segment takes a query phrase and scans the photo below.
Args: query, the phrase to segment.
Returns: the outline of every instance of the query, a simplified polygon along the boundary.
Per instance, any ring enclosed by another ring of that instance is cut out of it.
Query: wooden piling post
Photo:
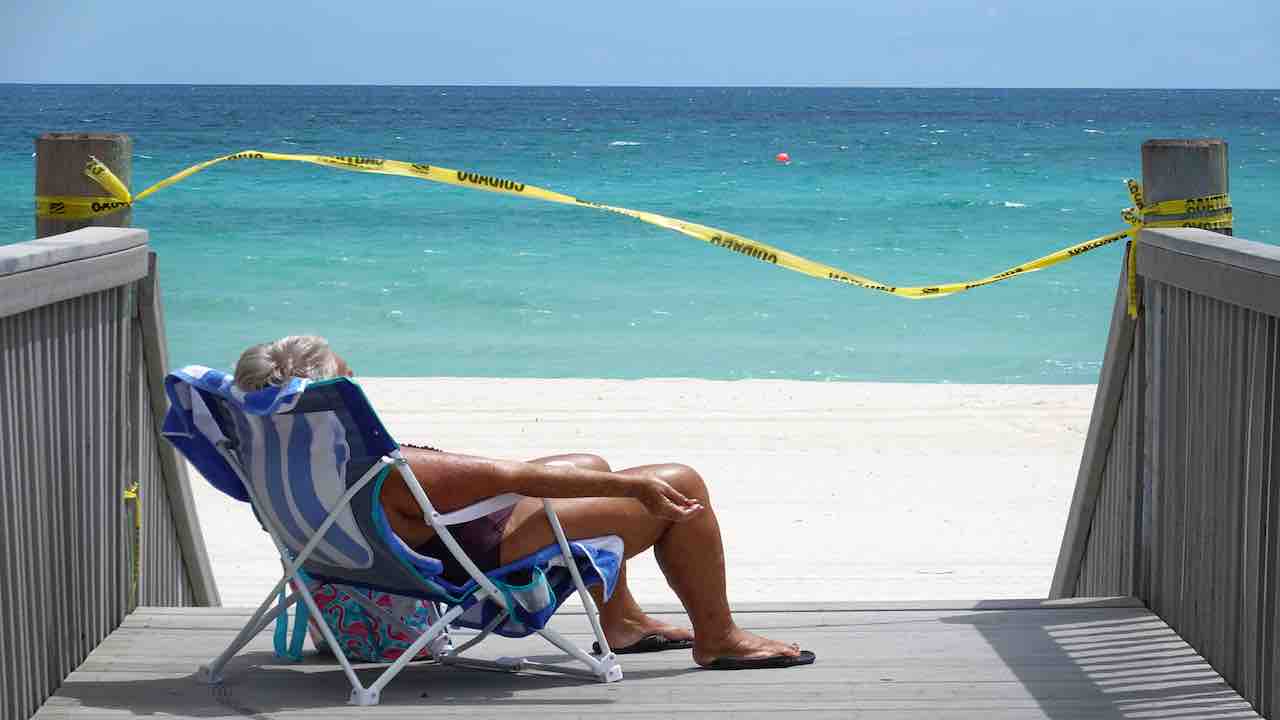
[[[108,193],[84,174],[85,164],[90,155],[99,158],[128,188],[131,180],[132,141],[128,135],[115,133],[46,133],[36,139],[36,196],[105,197]],[[127,227],[131,225],[131,208],[126,207],[116,212],[90,219],[76,220],[36,217],[36,237],[40,238],[90,226]]]
[[[1227,142],[1220,139],[1154,139],[1144,142],[1141,149],[1143,193],[1147,204],[1170,200],[1229,193],[1228,154]],[[1161,216],[1161,219],[1183,219],[1187,215]],[[1232,228],[1214,230],[1223,234],[1232,235]]]
[[[1117,423],[1129,372],[1138,372],[1135,385],[1139,403],[1145,403],[1147,364],[1161,364],[1163,357],[1148,357],[1141,321],[1129,317],[1126,273],[1122,270],[1112,315],[1111,326],[1078,478],[1050,591],[1050,598],[1074,597],[1080,585],[1080,574],[1110,452],[1114,427]],[[1229,192],[1226,142],[1218,139],[1180,140],[1160,139],[1146,141],[1141,147],[1143,199],[1147,205],[1166,200],[1186,199]],[[1128,490],[1136,496],[1132,543],[1125,551],[1131,561],[1128,581],[1106,591],[1118,594],[1132,594],[1146,601],[1152,597],[1150,585],[1160,572],[1151,549],[1157,529],[1153,519],[1153,479],[1143,435],[1162,421],[1158,413],[1143,412],[1148,424],[1138,430],[1129,458],[1117,452],[1112,459],[1138,469],[1135,473],[1137,486]],[[1126,558],[1113,557],[1108,559],[1122,568]],[[1187,215],[1169,215],[1158,219],[1181,219]],[[1141,292],[1141,259],[1137,281]],[[1218,232],[1232,234],[1230,228]]]
[[[1168,598],[1177,596],[1165,586],[1181,581],[1181,576],[1171,575],[1172,570],[1163,566],[1169,544],[1185,542],[1181,537],[1184,530],[1176,517],[1161,515],[1155,506],[1166,491],[1159,484],[1170,482],[1167,469],[1154,465],[1162,450],[1154,445],[1162,442],[1167,415],[1184,416],[1173,409],[1160,406],[1164,398],[1148,398],[1148,376],[1144,373],[1137,384],[1137,391],[1147,407],[1146,424],[1139,429],[1131,461],[1137,469],[1135,493],[1136,509],[1133,544],[1132,580],[1133,592],[1162,617],[1166,617]],[[1210,196],[1229,193],[1228,143],[1220,139],[1153,139],[1143,143],[1141,151],[1144,202],[1148,205],[1163,201]],[[1158,345],[1148,349],[1142,323],[1161,323],[1161,318],[1148,318],[1136,325],[1132,356],[1136,367],[1149,367],[1152,375],[1163,375],[1167,361]],[[1195,214],[1145,216],[1150,220],[1195,219]],[[1215,498],[1207,497],[1186,498],[1189,505],[1197,507]],[[1224,235],[1233,235],[1233,227],[1211,229]],[[1143,265],[1139,248],[1138,269]],[[1137,281],[1140,289],[1144,286],[1140,277]]]

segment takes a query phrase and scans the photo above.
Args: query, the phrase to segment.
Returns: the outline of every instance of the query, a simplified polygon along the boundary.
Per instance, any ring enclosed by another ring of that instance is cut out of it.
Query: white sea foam
[[[616,147],[638,146],[643,144],[642,142],[622,140],[617,140],[609,143],[609,146]]]
[[[1087,361],[1050,358],[1044,360],[1043,364],[1057,370],[1065,370],[1078,373],[1095,372],[1101,369],[1102,361]],[[1046,372],[1042,370],[1041,375],[1050,374],[1059,374],[1052,371]]]
[[[1105,132],[1101,130],[1091,128],[1087,128],[1082,131],[1091,134],[1105,134]]]
[[[1028,206],[1024,203],[1012,202],[1008,201],[1004,201],[1003,206],[1007,208],[1022,208]]]
[[[155,159],[151,156],[139,153],[135,153],[134,156],[135,158],[150,159]]]

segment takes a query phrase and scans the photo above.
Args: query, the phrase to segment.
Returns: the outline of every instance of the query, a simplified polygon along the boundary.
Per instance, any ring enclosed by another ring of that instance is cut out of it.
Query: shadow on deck
[[[755,605],[736,610],[746,628],[798,642],[819,655],[815,666],[775,671],[714,672],[697,670],[688,651],[624,656],[625,681],[607,685],[531,673],[510,675],[422,664],[413,665],[383,691],[381,706],[356,710],[345,704],[348,687],[337,665],[312,653],[302,664],[280,664],[272,657],[269,632],[262,634],[228,666],[223,686],[201,686],[192,675],[197,665],[221,651],[247,617],[249,610],[208,608],[144,608],[133,614],[66,680],[36,718],[169,716],[178,718],[385,716],[492,716],[507,712],[560,717],[715,715],[742,718],[804,713],[806,717],[943,718],[1253,718],[1258,717],[1205,661],[1161,620],[1132,598],[1058,601],[985,601],[974,603]],[[498,639],[481,645],[479,656],[551,650],[536,638],[516,641]],[[579,642],[590,643],[585,617],[566,611],[554,622]],[[563,656],[546,654],[542,660],[554,663]],[[371,668],[359,673],[368,681],[376,672]]]

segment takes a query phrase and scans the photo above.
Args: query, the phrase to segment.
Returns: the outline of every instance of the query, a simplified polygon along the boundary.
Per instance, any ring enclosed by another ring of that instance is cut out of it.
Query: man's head
[[[244,391],[258,390],[270,385],[281,386],[290,378],[324,379],[353,374],[346,362],[331,349],[326,339],[318,336],[300,335],[285,337],[275,341],[251,346],[243,352],[235,368],[235,384]]]

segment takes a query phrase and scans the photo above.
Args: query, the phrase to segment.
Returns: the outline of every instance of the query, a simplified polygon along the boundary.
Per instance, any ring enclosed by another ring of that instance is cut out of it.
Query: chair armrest
[[[515,493],[507,493],[487,499],[450,513],[438,515],[436,519],[441,523],[448,526],[464,523],[484,516],[496,511],[513,505],[527,496]],[[572,467],[573,463],[561,460],[545,463],[549,466],[567,466]],[[544,510],[550,517],[555,515],[549,504],[544,502]]]
[[[487,499],[450,513],[437,515],[436,520],[445,525],[456,525],[474,520],[515,504],[526,497],[512,492]]]

